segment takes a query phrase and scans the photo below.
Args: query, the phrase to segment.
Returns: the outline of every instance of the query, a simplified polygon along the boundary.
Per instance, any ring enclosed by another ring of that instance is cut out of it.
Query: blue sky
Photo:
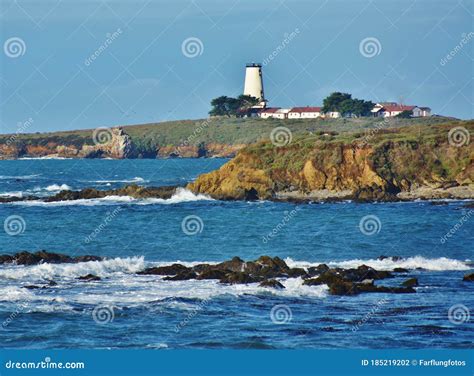
[[[435,113],[463,118],[473,118],[473,69],[474,47],[473,22],[474,2],[467,0],[396,0],[296,1],[244,0],[214,1],[84,0],[1,0],[0,109],[0,133],[14,132],[30,118],[29,126],[21,128],[27,132],[40,132],[207,117],[210,99],[222,95],[236,96],[242,93],[245,63],[262,61],[274,52],[275,58],[264,66],[265,94],[271,106],[285,107],[320,104],[331,91],[344,91],[372,101],[394,101],[431,107]],[[189,38],[198,38],[197,51],[183,52],[183,43]],[[376,48],[361,54],[361,41],[371,37]],[[451,59],[442,64],[441,60],[455,50]],[[86,60],[95,53],[98,57],[87,64]]]

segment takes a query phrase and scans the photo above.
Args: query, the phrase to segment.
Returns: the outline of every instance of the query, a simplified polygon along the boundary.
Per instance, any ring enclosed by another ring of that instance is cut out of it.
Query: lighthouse
[[[243,94],[251,96],[256,98],[260,100],[259,104],[252,108],[265,108],[266,104],[266,101],[264,97],[263,81],[262,76],[262,64],[251,63],[246,65],[245,79],[244,86],[244,90]]]

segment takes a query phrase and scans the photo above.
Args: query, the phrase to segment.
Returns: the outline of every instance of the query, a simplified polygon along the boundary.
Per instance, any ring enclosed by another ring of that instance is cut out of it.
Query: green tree
[[[360,99],[352,98],[352,95],[347,93],[334,92],[327,97],[323,100],[323,105],[322,112],[339,112],[343,116],[366,116],[370,115],[370,112],[374,106],[373,102]]]
[[[212,109],[208,112],[212,116],[240,116],[245,115],[249,111],[251,107],[259,103],[258,99],[254,97],[246,95],[241,95],[237,98],[222,96],[218,97],[212,100],[211,103]]]
[[[211,104],[212,108],[210,112],[208,113],[212,116],[229,116],[228,109],[228,107],[229,97],[225,96],[221,96],[216,98],[212,99]]]
[[[340,111],[340,107],[343,102],[351,99],[351,94],[338,92],[334,92],[327,97],[323,100],[323,106],[322,111],[325,112],[331,112]]]

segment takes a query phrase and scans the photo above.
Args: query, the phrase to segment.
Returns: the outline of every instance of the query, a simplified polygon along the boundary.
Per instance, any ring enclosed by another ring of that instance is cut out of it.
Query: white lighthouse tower
[[[259,104],[252,108],[265,108],[266,104],[266,101],[264,97],[263,81],[262,76],[262,64],[251,63],[246,65],[246,69],[244,87],[244,95],[248,95],[256,98],[260,100]]]

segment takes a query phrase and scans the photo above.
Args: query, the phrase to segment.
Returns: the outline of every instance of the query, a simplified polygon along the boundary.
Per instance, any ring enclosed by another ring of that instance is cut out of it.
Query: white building
[[[371,111],[374,117],[392,117],[396,116],[400,114],[404,111],[411,111],[414,117],[424,117],[431,116],[431,109],[428,107],[421,107],[410,105],[404,105],[398,104],[391,102],[387,102],[383,103],[377,103]]]
[[[322,116],[321,108],[319,107],[311,107],[307,106],[309,107],[295,107],[291,109],[288,113],[288,118],[291,119],[315,118],[317,118]]]
[[[340,118],[341,116],[342,115],[338,112],[327,112],[326,114],[325,112],[325,117],[334,118]]]

